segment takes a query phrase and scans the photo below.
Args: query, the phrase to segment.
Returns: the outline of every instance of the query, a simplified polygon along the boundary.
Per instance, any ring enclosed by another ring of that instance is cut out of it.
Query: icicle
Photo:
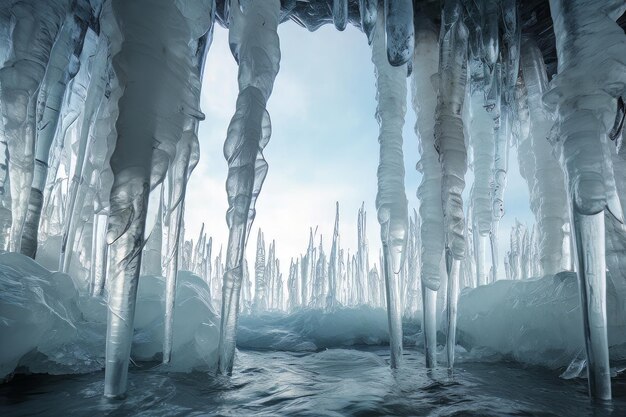
[[[239,96],[237,102],[237,109],[229,127],[224,151],[229,167],[227,186],[229,206],[227,214],[229,233],[226,270],[224,278],[219,350],[219,371],[229,375],[232,371],[235,349],[235,342],[241,281],[241,269],[248,232],[255,215],[254,205],[259,194],[267,171],[267,165],[261,152],[269,140],[270,132],[269,117],[265,107],[279,69],[280,51],[277,29],[280,12],[280,2],[276,0],[248,3],[245,14],[239,10],[239,0],[234,0],[230,12],[230,36],[231,47],[239,64]]]
[[[477,285],[487,285],[486,258],[486,251],[487,239],[492,229],[492,216],[491,185],[493,181],[494,154],[495,150],[494,143],[495,126],[492,114],[487,108],[484,92],[490,88],[484,75],[485,71],[481,62],[474,61],[472,68],[472,89],[470,105],[470,121],[469,125],[470,141],[472,147],[474,178],[474,183],[471,190],[471,199],[473,219],[471,219],[473,224],[474,242],[476,246],[476,269]]]
[[[87,31],[87,24],[84,20],[90,16],[81,16],[77,8],[68,14],[56,40],[52,48],[38,100],[37,129],[37,138],[35,150],[35,163],[33,180],[29,198],[28,212],[26,216],[21,245],[21,253],[34,258],[36,252],[38,231],[44,197],[43,193],[47,182],[48,170],[48,160],[61,114],[62,102],[68,83],[76,74],[80,66],[79,56],[75,55],[75,50],[82,50],[82,43]]]
[[[626,43],[624,33],[611,16],[611,8],[618,5],[618,1],[608,1],[603,7],[591,0],[550,0],[550,6],[556,39],[558,59],[558,74],[553,80],[550,91],[544,95],[544,101],[556,107],[558,116],[552,138],[558,138],[557,148],[562,166],[565,171],[576,252],[588,365],[589,395],[602,400],[611,400],[611,388],[607,332],[604,210],[608,210],[623,223],[623,215],[615,188],[608,150],[608,133],[615,117],[616,98],[624,94],[626,87],[625,69]]]
[[[543,274],[554,274],[568,268],[564,261],[563,246],[565,238],[564,227],[569,221],[564,175],[559,163],[547,138],[554,123],[553,118],[544,107],[541,100],[547,89],[548,81],[542,55],[534,41],[528,39],[523,42],[522,57],[522,66],[524,81],[526,87],[530,122],[530,141],[534,158],[534,177],[532,181],[533,187],[531,194],[532,207],[540,232],[539,240],[540,262]]]
[[[332,11],[333,21],[335,26],[340,32],[346,29],[348,18],[348,0],[333,0],[333,7]]]
[[[442,167],[442,195],[446,241],[446,249],[451,260],[448,277],[448,286],[457,285],[459,266],[454,264],[459,264],[465,257],[465,240],[464,236],[465,222],[462,195],[465,185],[464,179],[467,168],[467,161],[462,114],[467,74],[467,52],[468,32],[463,22],[463,9],[459,0],[446,0],[444,4],[440,37],[439,88],[436,114],[435,139]],[[447,311],[455,311],[457,302],[456,298],[447,298]],[[449,333],[456,331],[455,321],[450,316],[447,329]],[[447,345],[448,352],[454,350],[454,346]],[[448,357],[453,357],[449,352]],[[449,367],[454,365],[450,362]]]
[[[425,338],[426,366],[430,368],[436,366],[436,338],[430,336],[436,333],[436,310],[435,306],[436,292],[440,285],[439,267],[444,249],[443,213],[441,202],[441,169],[434,143],[435,116],[437,88],[432,81],[438,71],[439,61],[438,38],[433,24],[423,18],[416,20],[416,40],[413,58],[412,93],[412,102],[417,118],[415,129],[418,138],[421,157],[417,166],[423,177],[417,191],[417,196],[420,202],[419,211],[422,222],[420,233],[420,265],[423,306],[423,333]]]
[[[362,30],[366,35],[368,40],[368,44],[372,45],[371,44],[376,24],[378,9],[378,0],[359,0],[360,21]]]
[[[413,2],[404,0],[384,0],[384,20],[378,29],[379,33],[374,35],[385,39],[382,33],[383,25],[386,30],[386,44],[388,61],[392,66],[397,67],[401,66],[409,62],[412,58],[414,47],[414,41]],[[379,9],[378,15],[382,14]],[[378,19],[382,18],[379,15]]]
[[[390,338],[391,356],[390,360],[392,369],[400,366],[402,354],[402,310],[400,294],[400,272],[404,265],[408,224],[407,201],[404,189],[404,163],[402,151],[402,131],[406,109],[406,67],[392,67],[386,59],[384,46],[383,25],[383,14],[379,13],[377,28],[372,45],[372,60],[375,66],[378,104],[376,115],[380,128],[379,140],[380,146],[380,154],[378,172],[378,189],[376,204],[380,226],[383,251],[383,261],[381,271],[385,281]],[[411,53],[414,47],[410,44]],[[389,12],[387,7],[385,15]]]
[[[76,160],[67,198],[66,217],[64,222],[65,228],[63,233],[60,263],[60,270],[68,273],[73,251],[73,244],[77,228],[78,212],[82,206],[85,195],[85,189],[84,184],[91,174],[91,166],[87,156],[91,151],[93,139],[89,134],[96,111],[103,100],[103,94],[106,82],[105,75],[105,70],[107,62],[107,46],[105,41],[97,36],[93,30],[88,30],[84,43],[83,51],[80,57],[83,64],[73,83],[83,84],[79,87],[84,91],[85,98],[82,116],[79,123],[78,149],[76,155]]]
[[[0,73],[0,83],[1,87],[0,108],[4,124],[3,128],[9,157],[8,162],[12,220],[10,233],[9,250],[19,252],[34,172],[37,94],[44,77],[46,67],[53,44],[61,27],[68,9],[68,1],[40,2],[36,0],[13,2],[10,11],[14,25],[10,36],[11,52]],[[7,218],[0,220],[0,224],[6,224]],[[5,210],[3,215],[9,215]]]
[[[189,46],[192,36],[189,24],[176,4],[168,0],[131,2],[113,1],[112,10],[103,9],[104,30],[113,43],[113,65],[117,68],[120,86],[125,91],[119,102],[119,116],[116,123],[118,138],[111,162],[114,179],[111,195],[111,211],[108,224],[107,241],[110,245],[110,260],[111,272],[108,282],[109,294],[104,396],[119,397],[125,394],[130,349],[132,341],[134,314],[151,176],[152,151],[155,137],[164,138],[158,135],[159,122],[163,120],[177,121],[179,135],[183,130],[186,117],[181,117],[180,110],[192,99],[189,76],[194,68],[194,53]],[[163,59],[164,54],[171,59]]]
[[[366,222],[366,214],[364,204],[363,202],[361,208],[359,209],[357,221],[358,245],[356,257],[357,263],[357,267],[355,272],[357,299],[355,304],[365,304],[367,301],[367,274],[368,272],[366,264],[368,263],[367,258]]]

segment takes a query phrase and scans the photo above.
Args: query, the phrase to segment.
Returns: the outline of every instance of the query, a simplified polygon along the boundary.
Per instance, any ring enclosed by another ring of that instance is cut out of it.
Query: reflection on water
[[[461,361],[452,376],[444,368],[429,372],[423,368],[423,356],[415,350],[405,350],[405,367],[395,372],[387,367],[388,351],[382,348],[362,350],[332,349],[315,353],[306,353],[239,351],[233,378],[217,377],[203,373],[171,374],[160,371],[158,366],[146,366],[132,369],[129,375],[129,393],[125,401],[103,399],[103,373],[67,376],[41,376],[19,377],[10,383],[0,386],[0,415],[5,416],[93,416],[100,415],[175,416],[204,415],[237,416],[261,415],[276,416],[375,416],[380,415],[441,416],[626,416],[626,378],[614,380],[614,401],[610,406],[594,405],[587,399],[585,380],[568,381],[559,379],[556,373],[536,368],[525,368],[515,363],[501,362],[492,363]]]

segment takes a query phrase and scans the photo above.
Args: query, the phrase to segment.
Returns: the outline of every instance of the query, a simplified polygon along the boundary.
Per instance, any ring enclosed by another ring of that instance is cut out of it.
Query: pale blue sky
[[[272,122],[272,137],[264,153],[270,169],[257,205],[257,214],[248,250],[248,259],[253,262],[257,228],[263,228],[267,240],[277,239],[277,251],[283,270],[288,268],[289,258],[306,251],[309,227],[318,225],[329,252],[334,218],[334,201],[340,201],[340,230],[342,248],[356,248],[356,219],[358,207],[364,200],[368,214],[368,236],[372,261],[378,260],[379,232],[374,203],[376,192],[376,173],[378,162],[378,126],[374,116],[376,106],[374,70],[365,34],[350,26],[342,33],[329,24],[312,33],[289,21],[279,27],[282,56],[280,69],[268,107]],[[234,111],[237,92],[237,67],[228,48],[227,31],[217,26],[206,66],[201,103],[206,119],[200,126],[201,160],[190,181],[186,206],[186,239],[196,239],[202,223],[214,238],[214,254],[218,252],[220,243],[226,245],[228,233],[225,218],[227,204],[225,187],[227,168],[222,149],[229,121]],[[530,221],[527,188],[517,168],[515,149],[511,151],[509,183],[505,197],[507,213],[501,224],[500,240],[501,253],[508,249],[509,233],[516,216],[525,221]],[[404,130],[405,182],[410,209],[419,206],[415,193],[421,177],[415,167],[419,157],[416,137],[414,131],[415,117],[409,100]],[[468,191],[471,184],[472,173],[468,172]]]

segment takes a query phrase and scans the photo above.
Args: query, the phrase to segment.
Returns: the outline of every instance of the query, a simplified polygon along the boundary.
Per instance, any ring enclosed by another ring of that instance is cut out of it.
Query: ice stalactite
[[[491,113],[487,108],[485,101],[485,91],[490,87],[486,84],[485,70],[484,65],[478,61],[473,61],[472,76],[472,91],[470,101],[470,117],[469,130],[473,159],[474,182],[470,194],[473,218],[472,218],[474,238],[476,261],[476,277],[477,285],[486,285],[488,276],[486,266],[486,251],[489,234],[492,228],[492,216],[491,185],[493,181],[493,169],[495,153],[494,143],[495,127],[494,121]]]
[[[114,0],[108,9],[105,5],[103,31],[111,38],[113,62],[123,94],[119,101],[119,116],[116,123],[118,139],[110,162],[114,177],[110,200],[111,209],[108,223],[107,242],[110,246],[110,264],[107,337],[106,341],[105,396],[119,397],[125,394],[139,273],[151,178],[153,149],[156,145],[155,138],[170,140],[170,147],[175,147],[189,117],[194,117],[199,113],[190,103],[189,75],[194,69],[194,52],[189,46],[194,36],[190,19],[186,19],[178,5],[167,0],[130,2]],[[159,135],[160,124],[162,120],[176,121],[178,137]]]
[[[456,328],[454,314],[456,310],[458,287],[460,265],[466,254],[464,231],[465,223],[462,195],[465,185],[465,175],[467,168],[467,154],[465,144],[462,114],[464,99],[466,94],[468,30],[463,22],[463,8],[459,0],[445,0],[442,12],[442,21],[440,35],[439,87],[436,113],[435,136],[435,145],[439,153],[442,171],[442,196],[444,219],[445,241],[448,270],[448,287],[452,287],[451,296],[447,298],[448,323],[447,354],[449,367],[453,368]]]
[[[183,222],[186,189],[189,176],[199,161],[199,147],[196,129],[191,128],[182,132],[182,137],[176,145],[176,155],[172,161],[167,175],[169,194],[167,212],[164,216],[168,224],[167,251],[164,256],[164,263],[166,271],[165,314],[164,331],[163,363],[169,363],[171,359],[173,340],[174,310],[177,276],[179,268],[178,262]],[[197,80],[197,97],[199,106],[199,80]],[[193,122],[188,124],[197,124]]]
[[[406,110],[406,66],[393,67],[388,61],[384,42],[384,18],[389,24],[390,10],[386,8],[384,16],[380,10],[372,44],[372,60],[375,66],[378,105],[376,115],[380,128],[379,138],[380,150],[378,172],[378,189],[376,204],[381,231],[383,254],[383,263],[380,268],[385,281],[391,352],[390,364],[392,368],[399,367],[402,355],[402,310],[400,290],[400,273],[404,265],[408,230],[408,212],[404,184],[404,162],[402,150],[402,132]],[[390,42],[389,33],[386,39]],[[399,10],[395,10],[396,18]],[[413,44],[409,52],[413,52]]]
[[[417,191],[419,202],[419,212],[421,220],[420,237],[420,276],[423,305],[423,328],[426,363],[427,368],[436,367],[436,295],[441,279],[439,268],[444,248],[443,214],[441,200],[441,171],[434,139],[435,113],[437,102],[437,89],[432,80],[438,71],[439,63],[438,37],[434,25],[424,18],[416,18],[415,47],[413,58],[412,91],[412,102],[417,118],[415,129],[419,141],[420,159],[417,166],[423,177]]]
[[[248,233],[255,216],[255,204],[267,172],[267,165],[261,152],[269,140],[271,127],[266,107],[279,68],[280,49],[277,31],[280,13],[280,0],[247,3],[244,11],[240,10],[239,0],[233,0],[230,10],[229,41],[234,55],[239,65],[239,95],[237,101],[237,108],[229,127],[224,149],[229,168],[226,186],[229,206],[227,217],[229,232],[226,267],[223,284],[219,353],[219,372],[230,375],[233,365],[243,259]]]
[[[60,261],[60,270],[68,273],[72,257],[75,235],[78,228],[79,211],[84,203],[85,191],[85,183],[88,183],[91,172],[91,165],[88,158],[92,148],[94,138],[90,133],[92,124],[98,108],[103,101],[103,95],[106,83],[106,70],[108,49],[106,39],[99,37],[93,30],[88,29],[80,58],[82,63],[81,68],[73,81],[84,96],[84,102],[78,128],[78,143],[75,163],[67,197],[65,218]]]
[[[0,72],[0,110],[2,114],[4,134],[7,146],[8,157],[8,168],[11,202],[11,226],[9,238],[9,251],[20,251],[22,235],[28,209],[28,201],[34,173],[37,97],[38,92],[45,75],[45,71],[54,42],[68,12],[68,1],[53,1],[41,3],[35,0],[12,2],[10,9],[11,18],[14,23],[10,35],[11,46],[9,55]],[[7,218],[2,218],[0,224],[6,225]],[[8,212],[2,211],[2,216],[8,216]]]
[[[404,315],[413,319],[419,310],[421,294],[420,283],[420,267],[419,263],[420,257],[420,218],[415,210],[413,215],[410,219],[409,226],[409,238],[407,246],[407,272],[408,278],[406,284],[406,301],[404,305]]]
[[[332,243],[329,261],[328,274],[328,289],[326,299],[326,304],[325,308],[330,311],[334,310],[338,306],[337,291],[337,287],[339,279],[339,261],[338,257],[339,233],[339,203],[336,201],[336,210]]]
[[[386,37],[381,34],[382,39],[386,39],[386,46],[388,61],[392,66],[397,67],[407,64],[411,60],[414,49],[414,32],[413,9],[413,2],[404,0],[384,0],[384,21],[378,28],[381,32],[386,28]],[[379,9],[377,19],[381,19],[381,10]],[[378,35],[374,32],[374,36]]]
[[[544,96],[544,101],[556,108],[557,118],[552,135],[565,173],[575,245],[587,354],[589,391],[592,397],[604,400],[611,399],[611,388],[607,334],[605,248],[605,209],[623,223],[623,216],[615,185],[610,155],[608,134],[615,119],[616,99],[624,95],[626,88],[626,38],[623,31],[615,21],[614,11],[622,7],[624,2],[613,0],[600,4],[592,0],[550,0],[550,8],[555,31],[558,62],[558,73],[551,83],[551,89]]]
[[[164,197],[164,187],[160,187],[152,192],[160,191],[158,193],[158,207],[156,211],[156,220],[149,235],[146,240],[142,256],[141,275],[153,275],[160,276],[162,273],[162,260],[163,238],[163,225]]]
[[[86,10],[78,7],[79,3],[75,3],[73,8],[67,15],[64,23],[52,48],[44,79],[42,83],[38,99],[37,130],[37,137],[35,149],[35,162],[34,173],[21,244],[21,253],[34,258],[36,253],[39,224],[43,205],[44,191],[48,175],[48,163],[51,147],[57,134],[63,100],[69,81],[74,78],[80,66],[79,54],[75,52],[82,50],[82,43],[86,34],[91,10]]]
[[[378,9],[378,0],[359,0],[359,5],[360,19],[361,27],[368,39],[368,42],[370,45],[373,39],[373,35],[376,24]]]
[[[255,265],[255,295],[253,307],[253,311],[258,312],[267,310],[266,290],[265,267],[265,244],[262,231],[259,228],[257,239],[257,243]]]
[[[499,245],[498,240],[500,222],[505,213],[504,194],[507,182],[509,152],[515,118],[516,91],[520,64],[521,34],[521,26],[517,0],[504,0],[502,4],[502,20],[503,42],[501,48],[502,63],[501,80],[501,98],[503,103],[499,118],[499,128],[495,135],[495,144],[493,174],[492,201],[492,225],[490,233],[490,237],[492,256],[492,281],[496,281],[500,259],[498,249]]]
[[[334,26],[340,31],[342,31],[346,29],[348,18],[348,0],[333,0],[332,13]]]
[[[554,118],[543,104],[542,99],[548,87],[548,80],[542,56],[540,51],[533,39],[525,39],[522,50],[522,65],[523,77],[527,93],[530,128],[530,136],[529,140],[534,158],[533,187],[531,191],[532,206],[538,226],[540,259],[542,273],[552,275],[569,268],[569,259],[563,252],[565,237],[564,227],[569,221],[564,174],[558,161],[554,155],[553,148],[547,139],[554,122]]]

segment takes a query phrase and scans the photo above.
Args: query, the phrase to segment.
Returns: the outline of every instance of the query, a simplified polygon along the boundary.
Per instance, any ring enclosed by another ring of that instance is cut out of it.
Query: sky
[[[378,125],[375,119],[376,101],[374,70],[371,60],[371,51],[364,34],[352,26],[341,33],[329,24],[312,33],[290,21],[279,26],[281,49],[280,70],[267,106],[272,122],[272,137],[264,152],[269,171],[257,203],[257,212],[247,250],[248,261],[254,262],[257,231],[259,227],[263,230],[266,242],[276,239],[276,253],[285,269],[290,259],[306,251],[310,227],[318,227],[318,237],[323,234],[325,251],[330,252],[336,201],[340,203],[340,225],[341,245],[352,253],[357,246],[357,210],[364,201],[367,213],[367,233],[372,261],[376,260],[380,245],[379,230],[374,203],[377,191],[378,141]],[[225,189],[227,166],[222,150],[228,125],[234,112],[238,92],[236,64],[229,50],[227,31],[218,26],[208,55],[202,89],[201,108],[206,116],[199,129],[201,155],[199,163],[191,177],[187,191],[185,221],[185,239],[197,239],[202,223],[213,240],[213,254],[217,254],[221,245],[226,249],[228,230],[226,223],[227,197]],[[509,234],[516,217],[525,222],[532,222],[526,184],[519,174],[516,152],[514,148],[510,155],[510,171],[505,198],[506,212],[500,227],[500,254],[508,250]],[[406,120],[404,131],[405,184],[410,213],[418,204],[416,192],[421,176],[415,169],[419,154],[414,127],[416,120],[408,97]],[[468,171],[468,191],[471,185],[472,173]]]

